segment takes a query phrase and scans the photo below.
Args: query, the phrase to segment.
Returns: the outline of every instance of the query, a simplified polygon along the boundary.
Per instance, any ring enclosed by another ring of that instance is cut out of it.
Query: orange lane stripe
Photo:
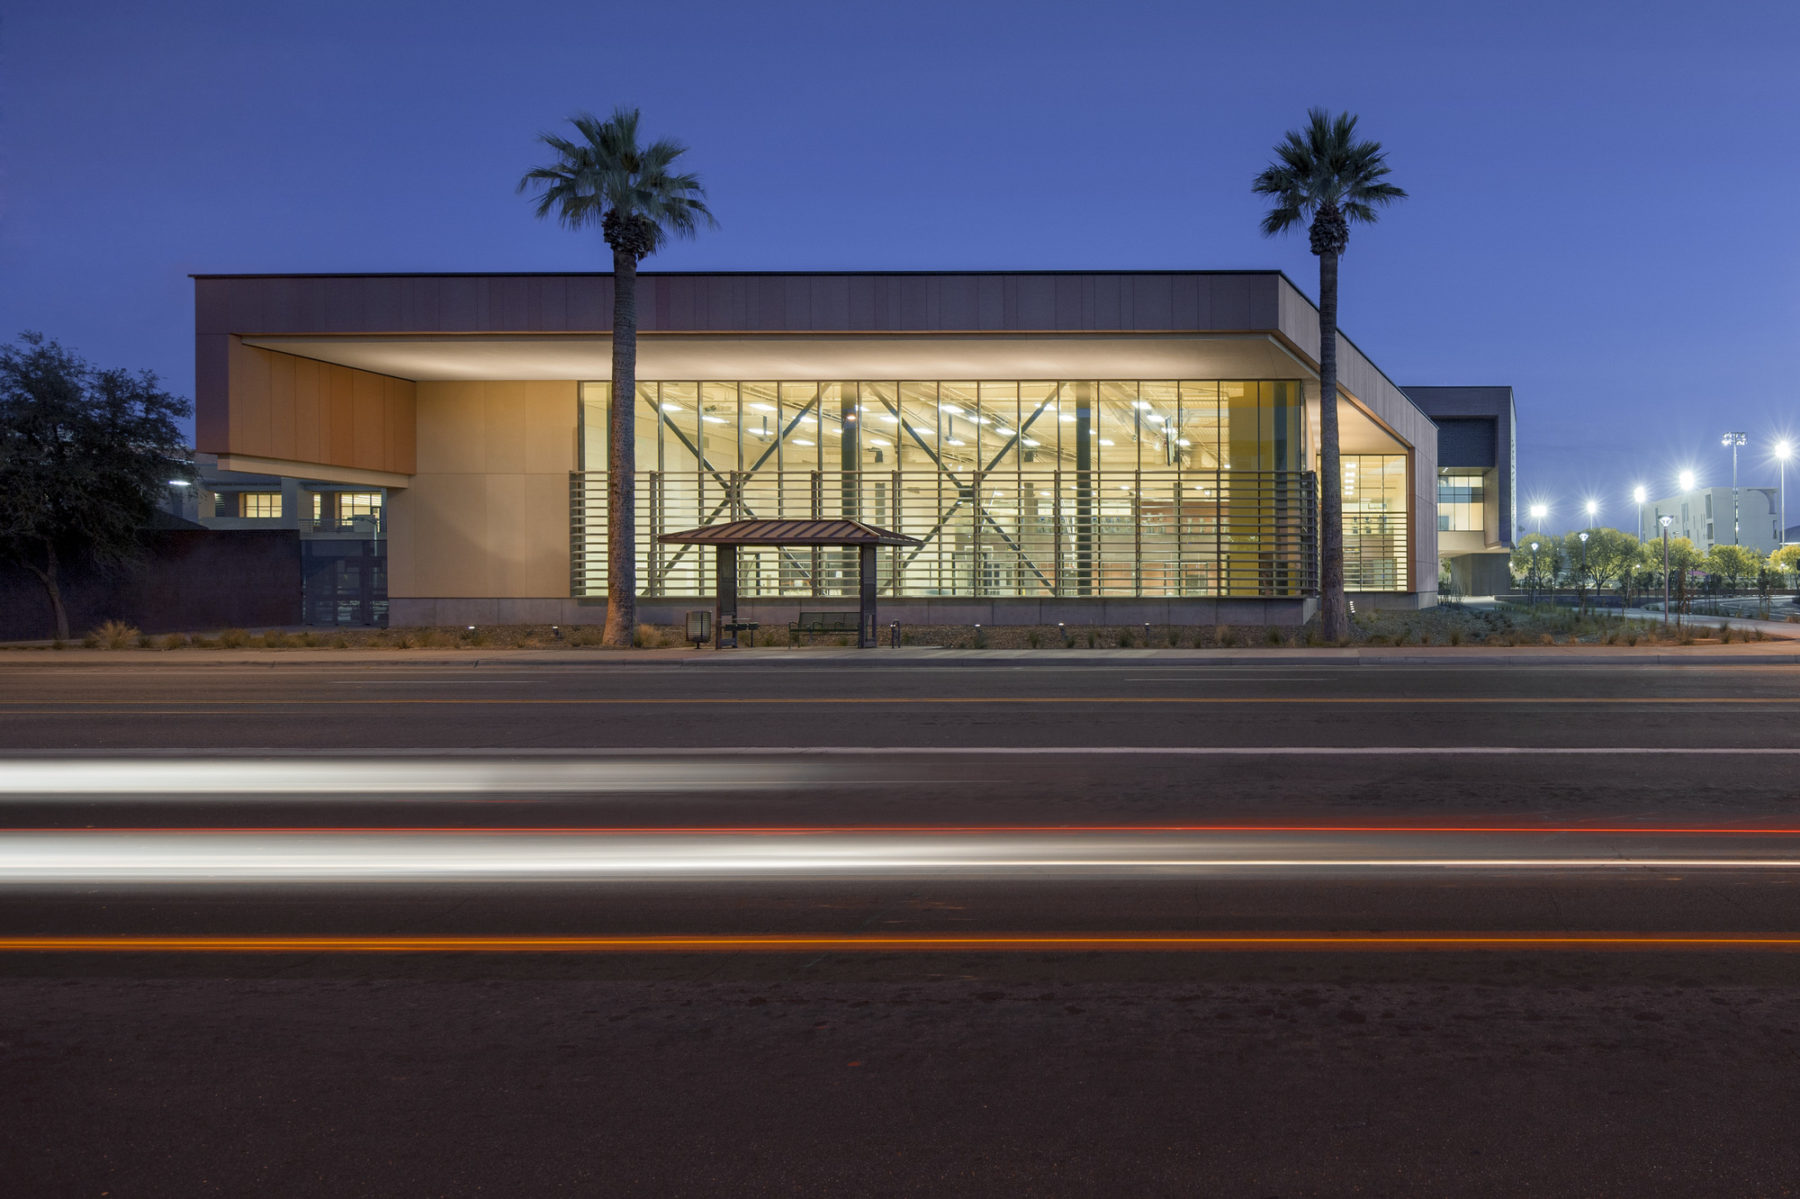
[[[701,952],[857,952],[1148,951],[1491,949],[1763,949],[1800,950],[1800,936],[1634,935],[1293,935],[1021,934],[956,936],[895,934],[817,935],[627,936],[90,936],[0,937],[0,952],[260,953],[305,952],[318,953],[547,952],[612,953]]]
[[[1064,825],[847,825],[787,826],[280,826],[0,826],[0,836],[16,834],[197,835],[402,835],[743,836],[1075,834],[1249,833],[1370,834],[1406,834],[1677,835],[1735,837],[1800,837],[1800,827],[1687,826],[1281,825]]]

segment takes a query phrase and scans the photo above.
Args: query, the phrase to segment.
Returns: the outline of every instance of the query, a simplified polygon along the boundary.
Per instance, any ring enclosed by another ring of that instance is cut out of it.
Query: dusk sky
[[[1276,140],[1314,104],[1357,112],[1412,198],[1353,235],[1343,266],[1341,325],[1398,384],[1512,384],[1518,403],[1520,500],[1548,499],[1566,528],[1591,494],[1607,522],[1632,527],[1631,485],[1669,493],[1682,466],[1727,484],[1726,428],[1750,434],[1741,482],[1773,485],[1772,440],[1800,428],[1796,119],[1800,117],[1800,6],[1659,4],[905,4],[98,4],[14,5],[0,25],[0,338],[40,329],[101,364],[151,368],[192,395],[192,272],[608,270],[603,242],[535,220],[513,185],[545,155],[534,139],[576,110],[641,105],[649,132],[687,141],[722,227],[657,255],[645,269],[1278,268],[1315,296],[1318,270],[1303,235],[1264,240],[1249,185]]]

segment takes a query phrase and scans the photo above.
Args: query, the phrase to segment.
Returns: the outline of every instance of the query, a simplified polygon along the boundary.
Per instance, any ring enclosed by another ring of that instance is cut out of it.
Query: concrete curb
[[[710,665],[727,667],[808,669],[941,666],[1015,668],[1031,666],[1082,667],[1203,668],[1229,666],[1561,666],[1800,665],[1800,648],[1791,643],[1750,643],[1739,646],[1649,647],[1383,647],[1234,650],[984,650],[913,647],[867,651],[847,649],[760,649],[729,652],[681,650],[624,651],[476,650],[457,652],[402,650],[62,650],[17,650],[0,652],[0,670],[34,668],[87,668],[202,669],[221,666],[270,668],[338,666],[347,670],[374,667],[667,667]]]

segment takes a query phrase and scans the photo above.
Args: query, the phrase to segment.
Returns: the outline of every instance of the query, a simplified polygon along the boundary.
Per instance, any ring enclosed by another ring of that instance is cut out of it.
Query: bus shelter
[[[749,548],[856,548],[859,552],[859,580],[858,647],[873,648],[876,643],[877,574],[876,548],[921,546],[921,540],[850,519],[753,519],[732,521],[660,536],[661,543],[716,547],[717,591],[714,616],[715,646],[722,648],[736,645],[738,597],[738,549]]]

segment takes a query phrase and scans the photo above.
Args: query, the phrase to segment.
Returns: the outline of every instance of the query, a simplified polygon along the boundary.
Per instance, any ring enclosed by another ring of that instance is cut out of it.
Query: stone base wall
[[[1062,623],[1073,627],[1154,625],[1198,626],[1215,624],[1301,626],[1317,614],[1317,599],[1081,598],[1023,598],[913,597],[880,600],[877,617],[882,629],[896,619],[907,625],[1047,626]],[[605,620],[606,602],[550,598],[397,598],[390,598],[389,626],[601,625]],[[739,602],[739,618],[773,627],[794,621],[799,611],[854,611],[858,605],[854,596],[811,599],[747,599]],[[714,608],[712,596],[647,598],[638,602],[639,622],[664,625],[681,624],[688,610]],[[1414,601],[1385,605],[1395,607],[1423,607],[1416,597],[1384,595],[1383,599]],[[1425,597],[1435,604],[1435,593]]]

